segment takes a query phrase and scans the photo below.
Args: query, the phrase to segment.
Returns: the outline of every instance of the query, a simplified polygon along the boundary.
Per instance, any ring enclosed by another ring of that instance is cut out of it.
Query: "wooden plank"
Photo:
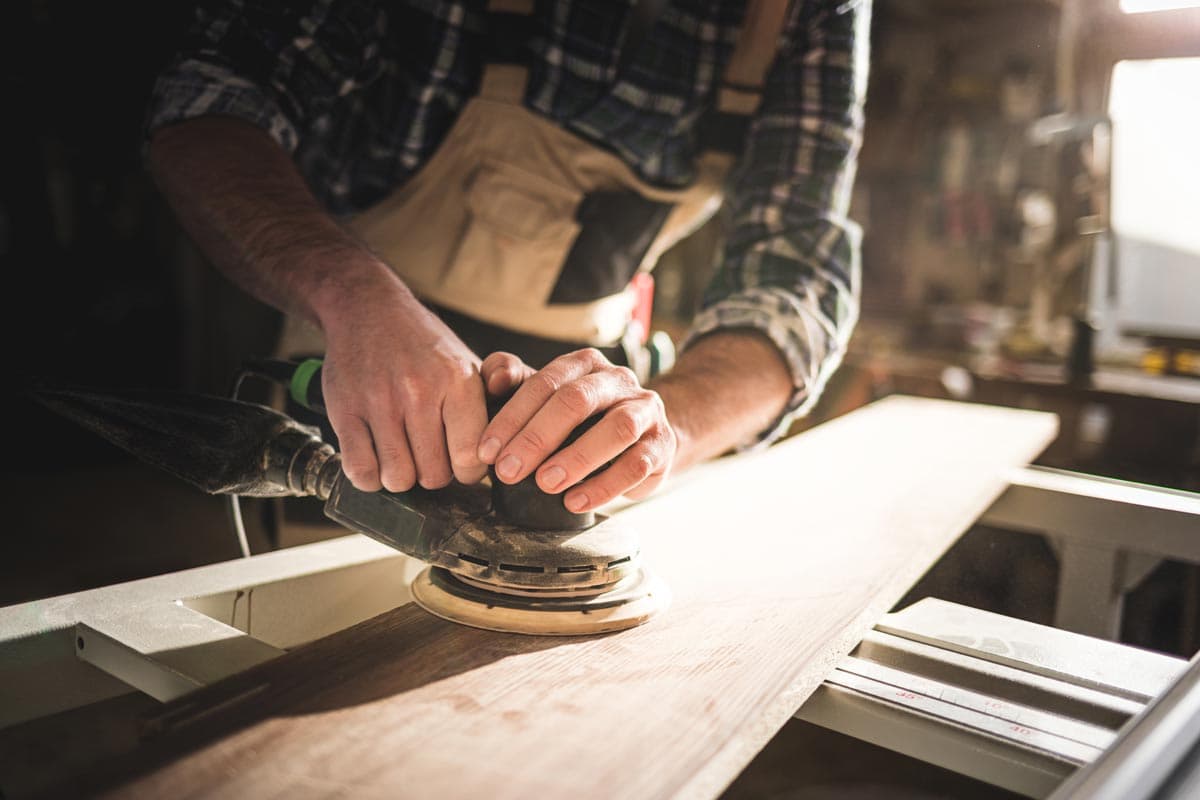
[[[718,794],[768,741],[860,638],[1002,490],[1007,471],[1032,459],[1056,433],[1056,418],[1038,413],[896,396],[832,421],[762,453],[727,459],[694,471],[662,496],[619,512],[643,532],[645,557],[675,592],[671,610],[643,627],[605,637],[550,639],[478,631],[436,620],[410,604],[166,706],[162,733],[116,770],[142,773],[113,784],[113,772],[99,779],[118,797],[242,797],[352,796],[361,797],[710,797]]]

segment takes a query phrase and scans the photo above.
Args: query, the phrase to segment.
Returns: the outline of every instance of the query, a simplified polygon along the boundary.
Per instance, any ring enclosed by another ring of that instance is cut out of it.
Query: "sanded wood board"
[[[166,726],[130,760],[97,779],[117,797],[185,797],[713,797],[729,784],[875,622],[1000,493],[1008,470],[1031,461],[1056,434],[1056,417],[1042,413],[895,396],[829,422],[762,453],[722,460],[688,474],[667,493],[618,513],[642,530],[645,556],[675,593],[671,610],[641,628],[593,638],[539,638],[474,630],[438,620],[410,604],[317,642],[167,706],[157,723]]]

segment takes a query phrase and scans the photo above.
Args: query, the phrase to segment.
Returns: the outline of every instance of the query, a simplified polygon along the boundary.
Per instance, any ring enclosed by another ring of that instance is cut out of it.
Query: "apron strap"
[[[761,105],[763,89],[768,71],[774,62],[790,4],[789,0],[750,0],[742,26],[713,107],[707,112],[699,128],[701,151],[739,155],[743,149],[750,121]]]
[[[719,110],[732,113],[752,114],[757,110],[766,76],[775,59],[790,4],[789,0],[750,0],[745,17],[719,91],[717,106]]]

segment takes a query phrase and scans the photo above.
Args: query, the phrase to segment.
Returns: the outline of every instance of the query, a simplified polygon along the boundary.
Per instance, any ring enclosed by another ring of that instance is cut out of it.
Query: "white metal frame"
[[[140,690],[163,702],[274,657],[285,650],[345,628],[410,601],[409,585],[423,564],[365,536],[351,536],[0,609],[0,728]]]
[[[985,525],[1045,535],[1057,552],[1060,568],[1054,626],[1111,640],[1118,639],[1125,595],[1139,584],[1164,559],[1200,564],[1200,498],[1197,494],[1039,467],[1029,467],[1014,472],[1008,488],[979,521]]]
[[[1150,704],[1170,689],[1184,672],[1187,661],[1103,640],[1118,638],[1124,595],[1139,584],[1163,558],[1200,564],[1200,495],[1038,467],[1016,470],[1006,491],[980,519],[983,524],[1047,536],[1060,559],[1060,572],[1054,628],[1042,626],[929,598],[883,619],[797,713],[799,718],[1032,797],[1046,797],[1081,767],[1100,761],[1110,749],[1121,747]]]

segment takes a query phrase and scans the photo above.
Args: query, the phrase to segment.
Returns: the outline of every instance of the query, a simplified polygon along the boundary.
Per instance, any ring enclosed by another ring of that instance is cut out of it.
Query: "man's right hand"
[[[289,155],[266,132],[233,117],[200,117],[159,129],[150,141],[149,160],[155,177],[183,223],[206,256],[231,279],[260,300],[321,326],[327,344],[323,387],[328,415],[341,443],[345,473],[360,490],[408,490],[417,484],[436,489],[456,477],[467,484],[480,480],[487,471],[475,452],[487,419],[478,359],[440,320],[420,304],[392,270],[342,228],[316,201]]]
[[[346,475],[359,490],[407,491],[416,484],[429,489],[442,488],[453,479],[469,484],[481,480],[488,468],[477,456],[478,443],[487,422],[483,383],[479,371],[480,360],[447,326],[397,282],[355,291],[341,292],[318,313],[327,342],[322,382],[328,417],[338,437]]]

